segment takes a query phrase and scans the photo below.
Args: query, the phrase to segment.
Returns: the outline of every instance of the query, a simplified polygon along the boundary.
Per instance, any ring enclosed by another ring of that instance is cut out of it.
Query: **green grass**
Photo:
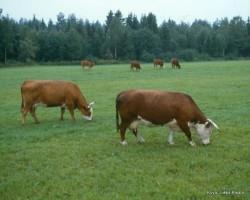
[[[97,66],[92,70],[82,70],[80,66],[41,66],[5,68],[0,69],[0,199],[92,199],[96,200],[127,199],[242,199],[250,199],[250,133],[250,61],[229,61],[225,62],[208,62],[182,63],[182,70],[172,70],[169,65],[163,70],[154,70],[152,64],[142,64],[142,72],[131,72],[128,65],[115,65]],[[221,129],[220,133],[214,132],[211,139],[213,143],[207,147],[202,146],[196,134],[192,133],[194,140],[197,144],[196,148],[190,147],[183,133],[176,134],[175,140],[176,146],[170,146],[166,143],[168,130],[164,127],[150,128],[142,126],[139,130],[146,141],[143,145],[136,144],[136,138],[128,131],[126,135],[129,146],[124,147],[119,144],[120,137],[115,128],[115,99],[118,92],[133,88],[150,88],[185,92],[191,95],[205,114],[219,125]],[[90,122],[83,121],[79,112],[76,112],[77,122],[72,122],[69,113],[65,112],[65,118],[63,122],[59,121],[60,108],[39,108],[36,113],[41,124],[35,125],[29,114],[26,123],[23,127],[20,120],[20,86],[23,81],[28,79],[55,79],[70,80],[76,82],[80,87],[88,101],[95,101],[94,112],[94,120]],[[241,195],[225,194],[212,194],[216,192],[220,193],[241,192]]]

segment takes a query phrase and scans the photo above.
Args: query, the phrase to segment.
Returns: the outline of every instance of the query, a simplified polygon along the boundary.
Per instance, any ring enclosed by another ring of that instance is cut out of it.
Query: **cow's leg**
[[[67,109],[69,110],[69,111],[73,121],[75,121],[74,113],[74,109],[71,107]]]
[[[24,126],[25,120],[25,119],[29,111],[30,110],[26,107],[25,107],[21,109],[22,117],[22,123]]]
[[[30,113],[33,118],[35,122],[35,123],[39,123],[38,119],[37,119],[35,111],[37,110],[35,109],[37,108],[33,107],[30,109]]]
[[[191,146],[195,146],[195,144],[192,140],[190,128],[189,128],[187,123],[182,121],[179,121],[177,122],[180,128],[185,134],[188,139],[189,143]]]
[[[74,107],[73,100],[69,99],[67,99],[65,103],[66,106],[69,111],[73,121],[75,121],[74,112]]]
[[[174,132],[171,128],[169,134],[168,138],[168,142],[170,145],[174,145],[175,144],[174,141]]]
[[[126,124],[122,122],[120,126],[120,135],[121,139],[120,143],[123,145],[127,145],[127,143],[125,139],[125,135],[127,127],[127,125]]]
[[[132,129],[133,134],[134,134],[137,139],[137,142],[140,143],[144,143],[145,142],[144,138],[140,135],[142,134],[138,134],[138,129],[136,128],[134,129]]]
[[[65,112],[65,107],[61,107],[61,118],[59,119],[63,120],[63,116]]]
[[[69,111],[73,121],[75,121],[74,112],[74,108],[73,104],[69,103],[66,103],[67,108]]]

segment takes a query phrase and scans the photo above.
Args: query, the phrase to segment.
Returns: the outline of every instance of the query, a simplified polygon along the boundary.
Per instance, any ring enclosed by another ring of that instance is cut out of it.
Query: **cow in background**
[[[24,124],[26,116],[29,112],[34,119],[35,123],[39,123],[38,119],[37,119],[35,111],[38,106],[53,107],[61,107],[61,120],[63,120],[63,115],[66,107],[69,111],[73,120],[75,121],[74,113],[74,109],[79,109],[84,119],[88,120],[92,120],[93,111],[92,106],[94,102],[88,104],[85,98],[81,92],[79,87],[74,83],[66,81],[54,80],[30,80],[28,81],[24,81],[21,87],[21,93],[22,101],[21,106],[22,120],[22,124]]]
[[[177,58],[172,58],[171,60],[171,64],[173,69],[176,68],[180,69],[181,68],[181,64],[180,66],[179,62]]]
[[[157,68],[158,64],[160,67],[160,69],[163,69],[164,61],[161,59],[154,59],[153,64],[154,62],[154,68]]]
[[[91,61],[87,60],[82,60],[81,63],[82,68],[85,69],[89,69],[93,67],[95,63]]]
[[[205,116],[194,101],[189,95],[183,93],[152,90],[138,89],[140,90],[130,90],[124,91],[118,94],[116,100],[116,121],[117,131],[120,131],[121,142],[122,146],[127,144],[125,137],[126,129],[130,129],[137,138],[138,142],[143,143],[144,139],[138,133],[137,127],[141,124],[150,125],[157,125],[169,127],[170,131],[168,140],[169,144],[174,144],[174,132],[180,130],[184,132],[191,146],[195,145],[191,136],[191,128],[195,129],[199,136],[203,144],[209,144],[211,132],[214,127],[218,129],[218,126],[210,119]],[[119,116],[121,120],[119,124]]]
[[[138,70],[139,72],[141,68],[140,63],[139,61],[131,61],[130,64],[131,64],[130,68],[131,70],[136,69],[136,72]]]

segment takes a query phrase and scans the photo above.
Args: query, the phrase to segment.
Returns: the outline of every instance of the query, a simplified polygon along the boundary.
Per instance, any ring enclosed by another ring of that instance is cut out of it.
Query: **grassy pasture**
[[[104,199],[110,200],[115,199],[250,199],[250,104],[250,61],[228,61],[224,62],[208,62],[182,63],[182,70],[171,70],[169,64],[162,70],[153,69],[153,64],[142,64],[142,72],[131,72],[128,65],[109,65],[97,66],[91,70],[83,70],[78,66],[41,66],[4,68],[0,69],[0,199]],[[196,134],[192,134],[197,146],[193,148],[189,145],[183,133],[176,134],[175,139],[176,145],[170,146],[166,143],[168,130],[164,127],[150,128],[142,126],[139,130],[146,141],[143,145],[137,144],[133,135],[128,131],[126,135],[128,146],[124,147],[119,144],[120,137],[115,128],[115,98],[118,92],[132,88],[150,88],[185,92],[191,95],[205,114],[219,125],[221,129],[220,133],[214,132],[211,139],[212,144],[206,147],[202,146]],[[20,120],[20,84],[26,79],[51,79],[70,80],[76,82],[80,87],[88,101],[96,101],[94,108],[94,120],[90,122],[82,121],[79,111],[75,113],[77,121],[72,123],[69,113],[65,111],[65,118],[63,122],[59,121],[60,108],[38,108],[37,115],[41,123],[36,125],[29,114],[26,123],[23,127]]]

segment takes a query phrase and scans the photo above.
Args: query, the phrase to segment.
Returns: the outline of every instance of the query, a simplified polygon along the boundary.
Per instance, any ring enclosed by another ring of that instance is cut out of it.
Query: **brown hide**
[[[81,61],[81,65],[84,69],[84,67],[92,68],[94,66],[94,62],[87,60],[83,60]]]
[[[28,112],[30,112],[35,121],[38,122],[35,112],[37,105],[41,104],[47,107],[61,107],[61,118],[63,121],[63,114],[66,106],[69,110],[73,120],[74,120],[74,109],[79,109],[83,115],[87,116],[91,115],[87,102],[85,98],[82,94],[78,86],[74,83],[65,81],[45,80],[33,80],[29,81],[25,81],[21,86],[21,90],[22,102],[21,110],[23,117],[23,123]]]
[[[135,68],[136,70],[140,70],[141,68],[139,61],[132,61],[130,62],[131,66],[130,65],[131,69],[131,70]]]
[[[178,59],[174,58],[170,60],[172,61],[171,62],[172,68],[176,68],[180,69],[181,67],[179,63]]]
[[[156,68],[159,64],[160,68],[163,68],[164,62],[163,60],[159,59],[154,59],[154,68]]]
[[[125,141],[125,134],[126,130],[130,125],[134,121],[141,118],[150,122],[157,125],[163,125],[175,119],[182,131],[186,134],[191,142],[191,133],[188,126],[188,122],[199,123],[206,123],[206,117],[202,113],[196,104],[190,96],[186,94],[174,92],[168,92],[156,90],[127,90],[129,91],[124,91],[119,94],[116,99],[116,107],[117,111],[116,115],[117,121],[117,129],[120,130],[121,137],[121,141]],[[119,115],[121,119],[121,123],[119,125]],[[136,133],[137,129],[132,132]]]

